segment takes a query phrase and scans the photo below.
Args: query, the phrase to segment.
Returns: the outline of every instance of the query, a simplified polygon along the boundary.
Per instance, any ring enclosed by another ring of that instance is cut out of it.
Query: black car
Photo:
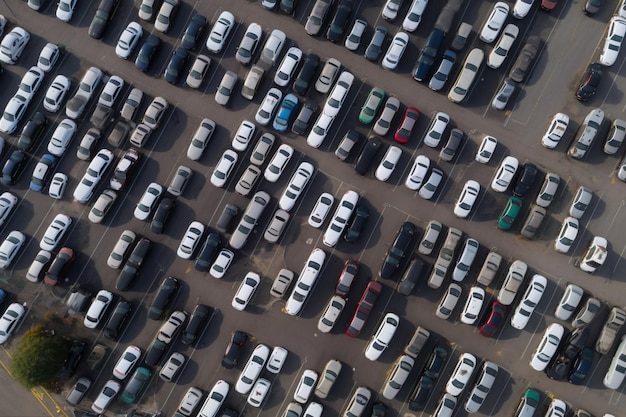
[[[513,195],[521,198],[527,193],[529,189],[532,185],[535,180],[537,172],[537,168],[535,164],[531,163],[526,163],[523,168],[522,172],[519,176],[513,189]]]
[[[510,79],[518,83],[522,83],[528,75],[541,45],[541,38],[537,36],[530,36],[527,42],[522,49],[509,74]]]
[[[294,92],[301,95],[305,95],[315,74],[320,63],[320,57],[314,53],[310,53],[306,58],[303,65],[298,74],[293,84],[292,88]]]
[[[397,288],[397,292],[404,295],[410,295],[418,282],[425,268],[425,264],[421,259],[416,258],[413,259],[404,273],[401,279]]]
[[[192,18],[184,32],[181,41],[182,47],[188,50],[192,50],[196,49],[197,44],[200,37],[207,23],[207,19],[203,16],[199,14],[195,14]]]
[[[384,403],[380,402],[376,402],[373,404],[372,411],[370,417],[384,417],[387,411],[387,407]]]
[[[30,151],[39,140],[43,133],[48,122],[48,120],[42,112],[37,112],[27,123],[22,130],[17,142],[18,149],[25,151]]]
[[[88,32],[89,36],[96,39],[101,39],[108,23],[112,20],[119,5],[119,0],[101,0],[99,5],[89,27]]]
[[[2,184],[6,186],[10,186],[15,184],[21,172],[25,165],[27,158],[25,153],[19,150],[15,150],[6,162],[2,170],[2,176],[1,180]]]
[[[304,135],[307,131],[310,125],[313,116],[316,112],[318,107],[316,103],[312,101],[305,102],[298,115],[293,123],[291,131],[298,135]]]
[[[296,0],[280,0],[280,10],[284,13],[290,15],[294,15],[295,13],[296,4]]]
[[[194,343],[198,339],[205,327],[205,326],[212,314],[213,310],[212,308],[202,304],[196,305],[186,326],[181,335],[181,343],[185,345],[189,345]]]
[[[343,36],[344,31],[349,19],[352,9],[353,5],[352,0],[342,0],[338,7],[327,31],[326,36],[327,39],[332,42],[336,42],[340,41]]]
[[[98,103],[92,114],[90,118],[90,122],[94,127],[98,129],[102,129],[110,122],[112,113],[113,113],[113,109],[107,105]]]
[[[210,233],[206,239],[197,257],[194,265],[195,269],[202,272],[206,272],[209,268],[214,260],[214,259],[221,244],[221,236],[215,233]]]
[[[428,377],[435,381],[437,380],[445,365],[447,360],[448,355],[448,351],[444,347],[440,346],[436,346],[431,353],[426,363],[423,373],[423,375]]]
[[[382,140],[375,136],[371,136],[367,141],[361,152],[358,157],[354,165],[354,169],[358,174],[363,175],[367,172],[374,158],[380,149],[382,145]]]
[[[435,385],[435,381],[427,376],[423,375],[419,380],[414,390],[409,399],[408,404],[410,410],[417,411],[422,410],[426,405],[429,399],[431,398],[433,389]]]
[[[155,35],[151,34],[147,38],[143,44],[136,58],[135,63],[136,68],[144,72],[148,70],[150,66],[152,59],[154,55],[158,49],[161,43],[160,38]]]
[[[159,234],[163,233],[170,213],[175,206],[175,201],[170,198],[164,198],[160,203],[155,213],[150,225],[150,228],[152,232]]]
[[[130,287],[140,268],[151,246],[151,241],[146,238],[142,238],[134,248],[124,266],[116,282],[116,290],[125,291]]]
[[[369,211],[366,206],[361,205],[356,208],[354,216],[344,236],[344,240],[351,243],[357,242],[366,223],[369,217]]]
[[[603,74],[602,66],[599,62],[594,62],[589,65],[582,79],[579,87],[576,92],[576,97],[579,101],[584,102],[589,100],[594,96],[599,85]]]
[[[393,274],[399,266],[402,260],[407,255],[407,250],[416,232],[416,226],[410,222],[404,222],[399,230],[393,243],[386,255],[378,275],[383,279],[387,279],[391,278]]]
[[[80,340],[73,340],[66,359],[63,364],[59,374],[59,379],[66,379],[73,375],[76,369],[84,351],[86,347],[86,343]]]
[[[249,337],[247,333],[237,330],[232,333],[230,342],[227,347],[221,363],[223,367],[228,369],[232,369],[237,363],[238,358],[245,344]]]
[[[157,366],[162,360],[164,354],[168,347],[168,344],[157,338],[159,337],[155,337],[150,345],[146,351],[146,356],[145,354],[144,361],[145,365],[150,366]]]
[[[111,340],[117,340],[129,316],[132,309],[130,304],[123,300],[119,301],[109,319],[106,323],[103,329],[104,337]]]
[[[564,341],[554,358],[547,368],[546,373],[549,378],[557,380],[565,380],[568,376],[573,360],[579,355],[589,338],[589,330],[586,326],[573,330]]]
[[[164,78],[168,83],[173,84],[177,82],[179,78],[188,55],[187,50],[179,46],[173,53],[170,60],[164,73]]]
[[[413,78],[418,81],[422,81],[426,79],[430,71],[439,52],[445,33],[439,29],[433,29],[430,34],[422,50],[415,69],[413,73]]]
[[[179,280],[171,276],[165,278],[160,285],[158,292],[149,308],[148,317],[154,320],[159,320],[163,315],[166,309],[168,308],[177,292],[179,285]]]
[[[382,46],[387,36],[388,30],[385,26],[380,25],[375,28],[374,34],[364,54],[365,58],[369,60],[374,62],[378,60],[382,52]]]

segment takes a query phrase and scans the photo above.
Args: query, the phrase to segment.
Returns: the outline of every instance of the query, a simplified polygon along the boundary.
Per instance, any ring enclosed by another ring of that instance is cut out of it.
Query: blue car
[[[187,50],[179,46],[173,53],[170,60],[164,73],[164,78],[167,82],[171,84],[175,84],[178,80],[182,71],[182,69],[188,56]]]
[[[2,289],[0,289],[0,303],[1,305],[6,297],[6,292]]]
[[[582,385],[585,381],[593,363],[594,359],[594,353],[592,349],[584,347],[581,352],[574,360],[571,368],[570,369],[569,382],[576,385]]]
[[[148,70],[152,61],[152,59],[159,47],[161,42],[159,38],[155,35],[150,35],[146,40],[142,46],[136,58],[135,63],[136,68],[143,72]]]
[[[293,94],[287,94],[283,99],[280,106],[272,125],[275,130],[279,132],[285,132],[288,128],[291,118],[295,111],[298,106],[299,102],[298,98]]]
[[[54,170],[57,161],[55,156],[48,154],[44,154],[40,160],[37,164],[34,169],[29,187],[32,191],[41,192],[44,188],[51,174]]]

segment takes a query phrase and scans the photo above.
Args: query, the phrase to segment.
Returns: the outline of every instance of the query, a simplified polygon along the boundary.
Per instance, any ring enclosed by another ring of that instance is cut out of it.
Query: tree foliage
[[[14,379],[27,388],[30,389],[36,386],[50,386],[56,379],[57,375],[63,364],[68,354],[69,344],[69,340],[57,335],[52,335],[45,329],[43,325],[35,325],[25,333],[19,342],[14,353],[10,367]]]

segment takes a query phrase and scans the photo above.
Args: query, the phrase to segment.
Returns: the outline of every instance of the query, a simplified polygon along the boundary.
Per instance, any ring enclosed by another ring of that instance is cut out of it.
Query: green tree
[[[43,325],[35,325],[25,333],[19,342],[14,353],[10,367],[14,379],[27,388],[30,389],[36,386],[50,386],[56,380],[57,375],[67,357],[70,341],[58,335],[52,335],[47,331]]]

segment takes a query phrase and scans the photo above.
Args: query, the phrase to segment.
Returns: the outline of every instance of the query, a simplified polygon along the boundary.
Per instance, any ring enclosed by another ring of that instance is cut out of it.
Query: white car
[[[54,175],[49,186],[48,193],[49,196],[55,199],[61,199],[63,196],[67,185],[68,179],[67,175],[59,172],[54,174]]]
[[[209,51],[213,53],[219,53],[221,52],[232,29],[235,24],[235,18],[233,14],[227,11],[223,11],[219,16],[213,27],[207,39],[206,46]]]
[[[445,113],[441,112],[437,112],[432,118],[426,133],[424,137],[424,144],[432,148],[436,148],[439,144],[450,121],[450,117]]]
[[[105,384],[95,400],[92,405],[91,410],[98,414],[102,414],[110,404],[121,388],[121,384],[119,382],[112,380],[108,380]]]
[[[201,222],[193,221],[188,227],[178,247],[177,251],[177,255],[183,259],[190,259],[193,255],[204,233],[205,226]]]
[[[147,21],[151,20],[155,12],[155,8],[158,4],[158,0],[142,0],[138,10],[138,17],[143,20]]]
[[[0,121],[0,131],[9,134],[13,133],[16,129],[18,124],[23,116],[29,103],[24,98],[19,95],[15,95],[10,99],[5,108]]]
[[[112,293],[106,290],[100,290],[96,295],[85,315],[84,322],[84,326],[91,329],[95,329],[98,325],[104,316],[113,298]]]
[[[319,376],[317,372],[313,370],[309,369],[305,369],[294,392],[293,399],[302,404],[306,404],[308,401],[312,393]]]
[[[4,344],[14,331],[18,323],[25,313],[25,308],[22,304],[16,303],[12,303],[7,308],[3,314],[0,318],[0,344]]]
[[[61,52],[59,47],[55,44],[51,43],[47,43],[42,49],[38,58],[37,62],[37,66],[42,70],[47,73],[54,67],[60,56]]]
[[[535,0],[516,0],[516,1],[513,7],[512,13],[515,18],[519,19],[523,19],[529,12]]]
[[[437,168],[433,168],[427,180],[419,190],[419,196],[427,200],[429,200],[433,197],[437,190],[439,185],[443,178],[443,172]]]
[[[295,284],[284,308],[284,311],[288,314],[293,316],[298,315],[301,311],[316,282],[326,257],[326,253],[321,248],[314,248],[311,252]]]
[[[252,140],[256,131],[256,126],[251,122],[247,120],[243,120],[238,128],[236,133],[232,141],[231,146],[237,151],[241,152],[245,152],[245,151]]]
[[[553,323],[547,327],[542,338],[539,343],[537,348],[532,355],[530,363],[531,368],[539,372],[544,371],[555,354],[559,346],[565,330],[561,324],[557,323]]]
[[[575,218],[579,219],[583,217],[585,212],[589,206],[593,197],[593,192],[588,188],[583,186],[579,186],[573,199],[569,209],[569,215]]]
[[[465,405],[465,409],[467,413],[474,413],[478,411],[494,384],[499,368],[494,362],[488,361],[484,361],[481,373],[476,382],[472,390],[468,395],[468,398]]]
[[[567,406],[564,401],[556,398],[552,398],[552,400],[546,412],[545,417],[565,417],[567,409]],[[579,416],[584,416],[584,413],[577,412],[576,414]]]
[[[539,274],[535,274],[532,278],[522,298],[519,302],[511,318],[511,326],[519,330],[524,329],[528,322],[537,305],[540,301],[547,286],[547,279]]]
[[[356,207],[359,198],[359,194],[352,190],[350,190],[345,193],[340,201],[324,234],[323,241],[324,245],[330,247],[334,247],[341,237]]]
[[[201,85],[207,73],[211,63],[211,59],[205,55],[199,54],[194,60],[192,65],[186,78],[185,82],[190,88],[198,89]]]
[[[410,32],[414,32],[418,27],[421,21],[423,14],[428,3],[428,0],[413,0],[407,12],[407,14],[403,22],[402,27],[405,31]]]
[[[347,71],[343,71],[338,78],[325,103],[322,113],[333,118],[337,116],[349,92],[354,80],[354,75]]]
[[[141,123],[145,125],[152,130],[156,130],[158,127],[162,118],[162,117],[169,106],[167,100],[162,97],[155,97],[146,110]]]
[[[250,356],[245,366],[239,376],[234,389],[239,393],[244,395],[248,393],[261,373],[270,354],[270,348],[263,344],[258,344]]]
[[[56,128],[51,137],[47,148],[48,152],[56,156],[62,156],[66,150],[77,129],[76,123],[70,119],[63,119]]]
[[[569,116],[563,113],[556,113],[552,118],[549,124],[549,126],[542,138],[541,143],[543,146],[549,149],[555,149],[561,139],[565,133],[568,127],[570,119]]]
[[[471,288],[467,300],[460,317],[460,321],[463,323],[472,325],[476,322],[478,318],[484,302],[485,296],[485,290],[481,287],[475,286]]]
[[[110,150],[103,148],[93,158],[86,170],[81,180],[75,189],[73,195],[73,199],[81,203],[86,203],[91,197],[95,188],[96,188],[114,159],[114,155]]]
[[[519,166],[519,162],[517,158],[511,156],[507,156],[501,163],[498,169],[494,178],[491,183],[491,190],[498,192],[505,192],[509,186],[515,175]]]
[[[307,137],[307,144],[314,148],[319,148],[322,144],[335,119],[335,116],[330,116],[322,112],[318,117]]]
[[[121,234],[116,244],[110,254],[107,260],[107,265],[114,269],[119,269],[123,262],[128,252],[131,248],[136,238],[136,234],[129,230],[124,230]]]
[[[151,217],[152,213],[157,205],[159,199],[163,192],[163,187],[159,184],[154,182],[149,184],[139,201],[135,209],[133,214],[135,218],[139,220],[146,221]]]
[[[393,313],[389,312],[384,317],[377,331],[368,344],[365,351],[365,357],[372,361],[376,361],[388,346],[392,339],[399,325],[400,320],[399,316]]]
[[[252,406],[258,408],[262,405],[265,399],[269,392],[271,386],[271,382],[264,378],[259,378],[250,392],[247,399],[247,403]]]
[[[475,202],[480,192],[480,185],[477,181],[473,180],[468,180],[465,184],[463,189],[455,205],[454,212],[455,215],[460,218],[467,218],[472,209]]]
[[[239,311],[243,311],[248,305],[260,283],[260,276],[253,272],[248,272],[241,282],[239,287],[232,300],[231,304],[233,308]]]
[[[269,163],[264,172],[264,177],[268,182],[273,183],[277,182],[292,156],[294,151],[292,147],[286,144],[281,144],[273,156]]]
[[[16,230],[12,230],[7,236],[0,246],[0,269],[6,269],[9,267],[24,243],[26,238],[24,234]]]
[[[209,272],[212,277],[219,279],[223,277],[227,271],[234,258],[234,253],[228,249],[224,248],[223,247],[215,260],[211,266]]]
[[[510,266],[502,286],[497,295],[497,301],[506,306],[511,305],[512,304],[523,281],[528,268],[527,264],[520,260],[516,260]]]
[[[381,12],[381,17],[388,21],[392,21],[396,19],[401,5],[403,0],[387,0],[384,5]]]
[[[569,216],[564,219],[559,233],[555,240],[554,245],[554,249],[558,252],[566,254],[570,249],[579,232],[579,223],[577,218]]]
[[[626,35],[626,18],[618,16],[613,16],[609,22],[609,26],[602,52],[599,59],[600,63],[605,66],[612,66],[617,60],[623,40]]]
[[[130,374],[134,367],[139,361],[142,355],[142,350],[138,347],[133,345],[129,345],[124,351],[118,360],[113,370],[113,376],[119,380],[123,380]]]
[[[20,27],[14,27],[9,33],[5,35],[0,44],[0,61],[8,65],[14,65],[21,55],[30,39],[30,35],[27,31]]]
[[[213,185],[219,188],[224,187],[237,162],[238,158],[238,154],[234,151],[230,149],[226,149],[222,155],[213,172],[210,180]]]
[[[57,75],[46,92],[43,102],[44,109],[50,112],[55,113],[59,111],[71,86],[70,80],[65,75]]]
[[[574,312],[578,307],[584,295],[584,290],[580,287],[576,285],[572,284],[568,284],[565,290],[563,295],[558,303],[554,314],[557,319],[567,321],[565,320],[569,320]]]
[[[458,284],[454,283],[450,283],[446,291],[442,297],[440,302],[436,310],[436,316],[440,318],[445,320],[449,318],[454,310],[460,298],[462,292],[462,288]]]
[[[72,223],[72,218],[64,214],[57,214],[46,230],[40,243],[40,249],[50,251],[54,251],[62,239]]]
[[[74,95],[66,104],[65,111],[66,116],[72,119],[80,117],[90,101],[98,87],[103,76],[103,71],[96,67],[90,67],[84,74]]]
[[[77,0],[59,0],[57,4],[56,17],[60,20],[64,22],[68,22],[71,20],[76,6]]]
[[[491,43],[497,38],[509,13],[509,7],[507,3],[503,2],[496,2],[494,5],[480,32],[479,38],[484,42]]]
[[[388,49],[382,60],[382,68],[389,70],[396,70],[403,55],[409,43],[409,35],[406,33],[400,31],[394,36]]]
[[[410,356],[405,354],[400,356],[389,373],[389,374],[381,390],[383,397],[389,400],[394,399],[404,384],[407,380],[410,373],[416,361]]]
[[[462,353],[459,358],[456,366],[446,385],[446,392],[455,397],[459,397],[467,385],[472,376],[477,364],[477,360],[475,356],[470,353]]]
[[[215,417],[225,400],[228,394],[230,387],[229,383],[224,380],[219,379],[215,384],[209,393],[198,414],[198,416],[205,417]]]
[[[603,385],[607,388],[617,390],[623,382],[626,375],[626,336],[622,336],[622,341],[618,346],[614,354],[609,367],[603,379]]]
[[[323,225],[324,221],[333,205],[335,200],[331,193],[322,193],[318,199],[314,207],[309,216],[308,220],[308,224],[315,228],[319,228]]]
[[[402,151],[399,147],[391,145],[387,150],[384,156],[375,172],[375,177],[380,181],[385,182],[391,177],[402,154]]]
[[[295,204],[307,185],[310,179],[313,175],[315,171],[314,167],[311,163],[304,161],[299,165],[279,199],[279,208],[288,212],[292,210]]]
[[[88,220],[93,223],[96,224],[100,224],[116,200],[117,198],[117,193],[110,189],[104,189],[94,204],[90,211],[88,215]]]
[[[263,34],[262,27],[256,23],[250,23],[245,32],[235,54],[235,58],[241,65],[249,65],[261,39]]]
[[[118,40],[115,48],[115,52],[118,57],[123,59],[127,59],[132,53],[139,40],[140,40],[143,34],[143,30],[140,24],[136,22],[130,22],[121,34]]]
[[[118,96],[125,84],[124,80],[120,77],[114,75],[109,78],[102,91],[99,97],[98,103],[110,108],[113,107]]]
[[[18,201],[18,198],[13,194],[7,191],[0,194],[0,226],[4,224],[8,218]]]
[[[28,104],[36,93],[41,85],[43,80],[45,76],[45,72],[37,66],[33,66],[28,70],[22,78],[18,85],[18,89],[16,94],[23,98]]]
[[[352,51],[356,51],[359,47],[364,34],[367,27],[367,22],[363,20],[359,19],[355,19],[354,23],[350,32],[345,40],[344,45],[348,50]]]
[[[173,18],[175,13],[178,6],[178,0],[164,0],[160,8],[155,20],[154,25],[155,29],[165,34],[169,29]]]
[[[272,119],[274,114],[278,107],[282,98],[282,92],[277,88],[271,88],[265,96],[258,109],[256,113],[255,118],[256,122],[263,126],[268,125]]]
[[[435,411],[432,417],[451,417],[455,410],[458,398],[446,392],[441,398]]]
[[[291,47],[284,56],[282,61],[278,68],[274,77],[274,82],[277,86],[283,87],[287,86],[290,82],[302,58],[302,50],[296,47]]]
[[[200,159],[204,151],[208,145],[211,139],[216,127],[215,123],[212,119],[204,118],[195,132],[187,151],[187,157],[192,160],[196,160]]]
[[[490,160],[494,153],[498,143],[496,138],[492,136],[486,135],[481,142],[481,143],[475,157],[475,160],[480,163],[487,164]]]
[[[329,333],[336,324],[337,320],[344,308],[346,303],[346,300],[340,296],[334,294],[330,299],[318,321],[318,325],[317,326],[318,330],[324,333]]]
[[[259,139],[252,152],[250,156],[250,163],[258,167],[262,166],[266,160],[272,148],[275,141],[275,136],[270,133],[264,133]]]
[[[493,69],[499,68],[507,57],[519,33],[519,28],[513,24],[507,24],[504,29],[498,41],[492,50],[488,57],[487,66]]]
[[[285,362],[289,352],[288,350],[284,348],[279,346],[275,346],[272,351],[268,360],[266,364],[266,370],[271,373],[275,375],[279,374]]]
[[[413,165],[405,181],[405,185],[409,190],[417,191],[421,187],[423,183],[426,178],[431,162],[427,156],[423,155],[418,155],[415,160]]]

